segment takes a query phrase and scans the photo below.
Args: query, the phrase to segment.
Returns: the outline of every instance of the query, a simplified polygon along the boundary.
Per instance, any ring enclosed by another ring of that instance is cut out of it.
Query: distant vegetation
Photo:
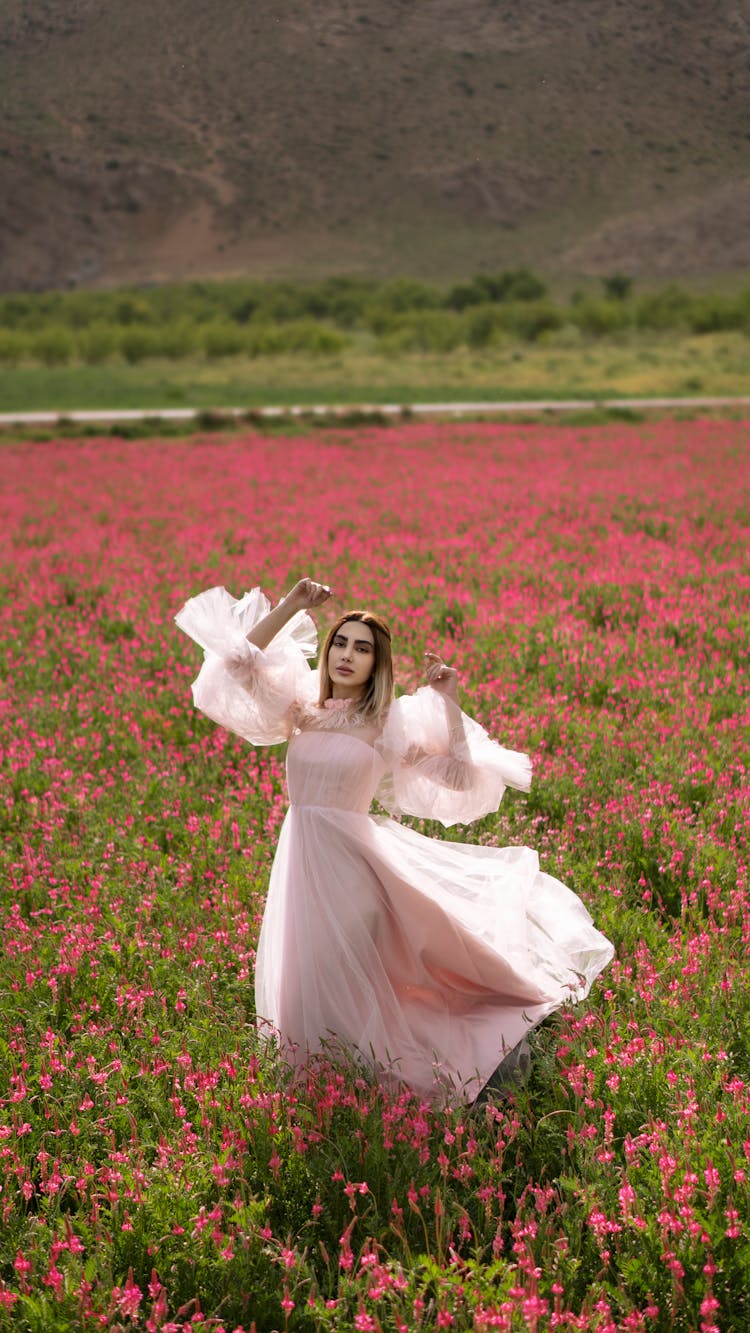
[[[644,333],[702,334],[728,330],[750,333],[750,286],[734,295],[695,294],[674,283],[649,294],[635,295],[631,278],[618,272],[603,280],[602,295],[576,293],[566,302],[551,299],[543,281],[527,268],[480,276],[446,288],[402,277],[384,282],[366,278],[334,277],[312,283],[232,281],[106,290],[17,294],[0,297],[0,361],[8,365],[97,365],[115,361],[136,364],[153,359],[260,357],[301,354],[330,358],[353,346],[367,346],[381,355],[396,357],[405,352],[451,352],[461,347],[481,349],[513,341],[529,343],[552,339],[562,343]]]

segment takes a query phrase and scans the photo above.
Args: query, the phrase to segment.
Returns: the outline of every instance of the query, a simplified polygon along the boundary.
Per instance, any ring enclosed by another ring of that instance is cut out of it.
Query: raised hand
[[[451,699],[457,702],[458,692],[458,672],[453,668],[448,666],[436,653],[426,652],[425,657],[426,672],[428,684],[437,691]]]
[[[308,577],[298,581],[289,594],[287,600],[292,602],[301,609],[308,609],[322,605],[326,601],[333,595],[329,586],[316,582]]]

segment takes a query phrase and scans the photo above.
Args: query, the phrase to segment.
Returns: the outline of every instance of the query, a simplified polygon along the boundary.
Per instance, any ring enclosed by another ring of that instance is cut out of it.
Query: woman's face
[[[374,635],[371,627],[356,620],[344,622],[331,641],[328,656],[328,671],[332,686],[334,698],[358,698],[362,693],[373,672],[375,663]]]

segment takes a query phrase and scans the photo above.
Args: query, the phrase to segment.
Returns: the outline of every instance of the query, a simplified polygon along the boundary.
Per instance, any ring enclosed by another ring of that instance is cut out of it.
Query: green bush
[[[127,327],[134,325],[151,322],[151,310],[147,299],[127,293],[118,297],[115,304],[113,313],[115,322]]]
[[[629,310],[622,301],[602,300],[583,298],[572,308],[568,318],[586,334],[597,337],[617,332],[630,324],[631,318]]]
[[[630,295],[633,285],[633,280],[631,276],[620,272],[616,272],[602,279],[607,298],[613,300],[624,301]]]
[[[484,304],[474,308],[465,318],[466,341],[471,348],[483,348],[493,342],[496,336],[498,325],[496,310],[492,305]]]
[[[29,295],[14,294],[0,297],[0,326],[4,329],[22,329],[26,327],[30,316],[35,308],[34,297]]]
[[[17,364],[26,358],[29,354],[29,338],[23,334],[12,329],[0,329],[0,361],[9,364]]]
[[[658,330],[665,330],[688,326],[692,299],[687,292],[676,284],[671,284],[656,293],[642,298],[638,304],[636,312],[637,327]]]
[[[241,354],[246,350],[247,338],[246,332],[237,324],[217,320],[203,326],[200,332],[200,341],[205,355],[212,359]]]
[[[580,347],[584,340],[584,336],[579,326],[571,321],[567,321],[558,328],[544,332],[539,335],[538,343],[541,345],[563,349]]]
[[[480,274],[469,281],[459,283],[450,288],[443,303],[446,307],[460,311],[482,304],[514,301],[533,302],[541,300],[546,295],[546,286],[530,269],[524,267],[505,271],[495,276]]]
[[[690,306],[687,319],[691,332],[701,334],[729,330],[750,329],[750,303],[741,297],[735,298],[716,295],[707,295],[694,298]]]
[[[496,301],[514,301],[533,302],[540,301],[546,294],[547,288],[543,281],[527,267],[521,267],[514,269],[506,270],[495,277],[481,276],[475,279],[477,283],[485,285],[489,298]]]
[[[466,342],[466,326],[463,320],[455,314],[444,311],[410,312],[393,317],[387,330],[380,336],[378,348],[387,355],[397,355],[405,351],[426,352],[449,352]]]
[[[119,337],[119,349],[121,354],[129,364],[138,364],[144,360],[156,357],[160,354],[160,345],[158,331],[142,327],[133,326],[123,329]]]
[[[254,317],[259,305],[260,297],[256,291],[249,292],[245,291],[235,297],[229,304],[227,313],[234,322],[242,325],[246,324]]]
[[[78,290],[63,294],[59,294],[58,305],[56,312],[56,318],[63,322],[70,328],[77,331],[87,329],[95,322],[101,320],[103,306],[102,293],[83,290]]]
[[[534,302],[514,302],[502,307],[498,312],[499,325],[525,341],[534,342],[545,332],[558,329],[567,321],[563,311],[549,302],[538,301]]]
[[[186,319],[177,319],[159,328],[157,334],[157,340],[161,355],[171,359],[177,360],[190,355],[195,351],[197,343],[196,332],[193,323]]]
[[[476,280],[455,284],[448,292],[444,303],[447,308],[462,312],[468,308],[481,305],[494,298],[488,293],[487,286]]]
[[[304,317],[307,312],[304,292],[299,285],[290,283],[274,283],[263,289],[255,314],[258,319],[264,322],[287,323]]]
[[[30,348],[32,355],[47,366],[51,366],[67,364],[72,358],[74,350],[74,343],[73,338],[69,330],[60,326],[50,325],[32,336]]]
[[[313,319],[309,318],[291,322],[279,331],[279,348],[280,352],[306,353],[317,355],[332,355],[341,352],[347,344],[347,339],[342,333]]]
[[[319,284],[318,289],[321,316],[329,319],[340,327],[349,328],[361,322],[366,306],[372,299],[379,285],[375,280],[366,278],[332,277]]]
[[[258,323],[251,326],[248,330],[245,341],[245,347],[247,354],[253,357],[273,355],[279,354],[283,349],[281,343],[281,331],[279,327],[270,323],[262,324]]]
[[[244,344],[247,353],[253,357],[289,354],[334,355],[342,351],[347,344],[347,337],[337,330],[311,319],[301,319],[278,327],[271,324],[250,326],[245,337]]]
[[[110,324],[98,320],[80,334],[77,341],[79,358],[85,363],[92,365],[100,364],[111,358],[115,353],[118,347],[117,330]]]
[[[396,279],[383,284],[364,311],[364,322],[376,335],[381,336],[396,329],[398,316],[421,310],[435,309],[443,303],[439,295],[432,286],[407,279]]]

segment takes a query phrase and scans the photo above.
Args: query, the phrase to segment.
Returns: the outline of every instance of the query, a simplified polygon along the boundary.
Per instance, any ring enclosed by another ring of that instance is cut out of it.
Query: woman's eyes
[[[373,649],[372,645],[361,643],[354,645],[356,651],[363,653],[371,653]],[[333,646],[338,647],[346,647],[347,641],[344,639],[335,638],[333,641]]]

